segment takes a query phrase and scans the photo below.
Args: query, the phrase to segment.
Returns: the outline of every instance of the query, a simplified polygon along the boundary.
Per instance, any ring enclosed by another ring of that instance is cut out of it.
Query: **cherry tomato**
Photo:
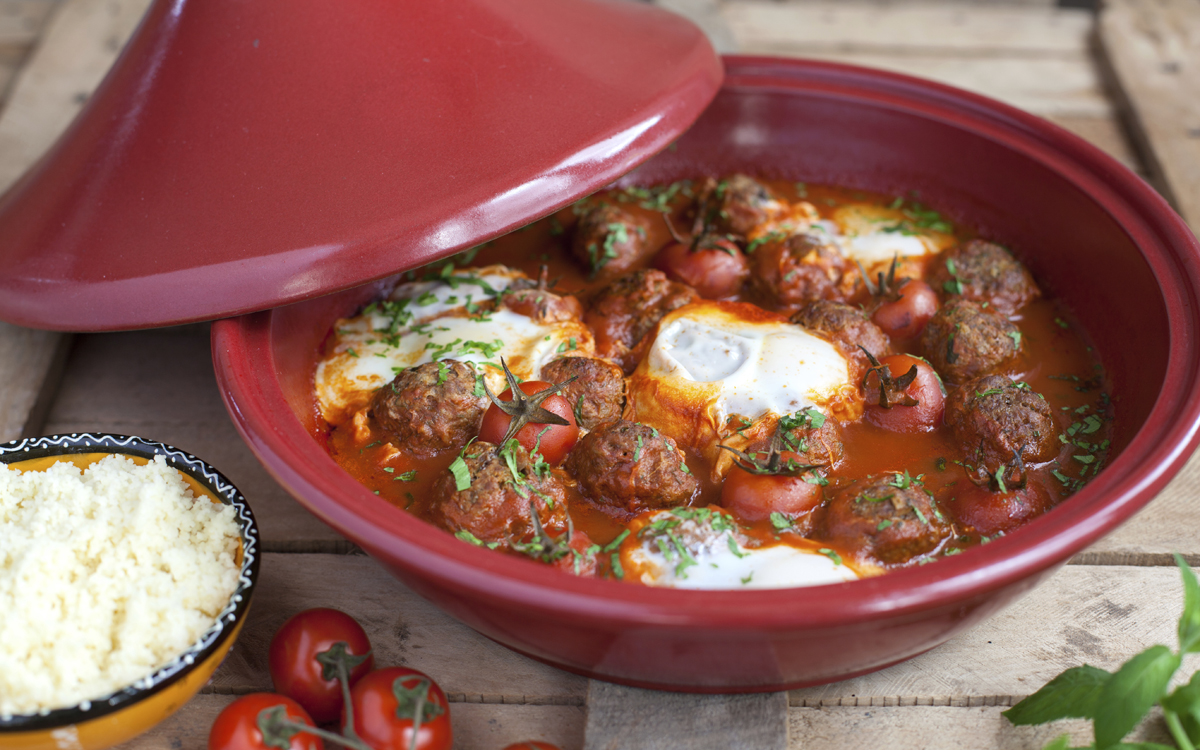
[[[515,437],[521,445],[531,452],[536,448],[545,461],[553,465],[560,464],[578,440],[579,432],[571,404],[561,395],[556,394],[548,397],[540,404],[543,408],[567,420],[570,425],[551,425],[530,423],[517,432]],[[499,445],[508,429],[512,418],[493,403],[484,414],[478,439]],[[529,395],[551,388],[553,384],[541,381],[528,381],[520,385],[522,391]],[[498,397],[503,401],[512,400],[512,392],[509,388]]]
[[[689,244],[675,242],[666,246],[655,256],[654,266],[663,271],[671,278],[691,286],[703,297],[709,299],[718,299],[736,294],[749,274],[748,262],[741,250],[730,240],[716,238],[705,240],[702,248],[692,250]]]
[[[908,340],[917,337],[922,331],[929,320],[937,311],[939,307],[937,295],[926,282],[919,280],[909,280],[900,286],[898,290],[899,298],[894,301],[885,302],[875,309],[871,316],[873,322],[892,338],[898,340]]]
[[[560,750],[557,746],[546,742],[538,741],[525,741],[507,745],[503,750]]]
[[[902,354],[883,357],[879,362],[885,366],[893,379],[903,377],[913,366],[917,368],[916,378],[902,392],[917,401],[916,405],[908,406],[892,403],[888,409],[880,406],[880,385],[878,375],[872,371],[867,374],[864,389],[867,403],[864,412],[864,417],[868,422],[892,432],[907,433],[931,431],[941,424],[944,412],[945,397],[938,377],[932,367],[921,359]]]
[[[721,490],[721,505],[742,520],[751,523],[768,519],[772,513],[780,513],[792,519],[807,515],[821,503],[823,496],[822,485],[806,480],[815,479],[816,475],[808,473],[798,476],[755,474],[735,465],[726,476]],[[784,453],[785,458],[800,459],[794,454]]]
[[[268,664],[275,690],[294,699],[321,725],[335,721],[341,716],[343,696],[338,680],[323,678],[323,666],[316,658],[318,654],[329,650],[338,642],[344,642],[350,656],[366,656],[366,660],[349,670],[349,680],[351,685],[371,670],[373,662],[369,640],[362,628],[352,617],[336,609],[316,608],[300,612],[285,622],[270,642]]]
[[[422,672],[403,667],[391,667],[371,672],[356,684],[351,693],[351,702],[354,713],[354,729],[361,739],[375,750],[412,750],[413,722],[419,697],[425,695],[424,706],[415,750],[450,750],[452,743],[452,734],[447,700],[441,688]],[[397,692],[406,699],[402,702],[397,699]],[[342,725],[344,731],[347,721],[343,714]]]
[[[992,492],[989,488],[978,486],[966,480],[961,480],[953,489],[952,500],[940,504],[961,528],[971,528],[983,536],[992,536],[1000,532],[1008,532],[1042,514],[1052,506],[1052,500],[1047,490],[1035,481],[1029,481],[1025,487],[1007,492]]]
[[[271,693],[254,693],[239,698],[222,710],[211,727],[208,740],[208,750],[267,750],[278,746],[266,744],[258,724],[258,717],[263,710],[278,706],[283,706],[287,719],[313,726],[313,720],[297,702],[285,696]],[[299,732],[290,738],[289,750],[323,750],[324,744],[320,738],[306,732]]]

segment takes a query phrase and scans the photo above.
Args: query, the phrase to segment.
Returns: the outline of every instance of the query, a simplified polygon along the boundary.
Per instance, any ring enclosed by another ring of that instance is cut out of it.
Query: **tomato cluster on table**
[[[427,674],[400,665],[375,669],[371,645],[361,625],[350,616],[336,609],[318,608],[298,612],[281,627],[270,643],[268,662],[275,693],[255,693],[241,697],[226,707],[212,724],[207,750],[322,750],[327,743],[356,750],[450,750],[453,740],[448,702],[443,691]],[[552,745],[531,740],[510,745],[503,750],[559,750]],[[337,732],[322,727],[337,727]]]

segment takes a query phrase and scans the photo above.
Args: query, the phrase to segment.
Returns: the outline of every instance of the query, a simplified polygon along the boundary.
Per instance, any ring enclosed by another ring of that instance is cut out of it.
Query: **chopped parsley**
[[[471,484],[471,479],[470,470],[461,454],[447,467],[454,477],[455,481],[456,490],[460,492],[464,491],[470,488]]]

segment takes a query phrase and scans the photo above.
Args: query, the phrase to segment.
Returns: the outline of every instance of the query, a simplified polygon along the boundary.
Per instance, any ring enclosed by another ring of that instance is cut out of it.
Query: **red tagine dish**
[[[837,680],[872,671],[928,650],[999,609],[1144,505],[1174,475],[1197,442],[1200,248],[1183,223],[1144,182],[1093,147],[1048,123],[982,97],[898,75],[826,63],[727,57],[725,86],[698,122],[673,145],[612,187],[523,230],[417,270],[360,288],[214,324],[213,354],[226,402],[241,433],[272,474],[307,507],[423,595],[481,632],[521,652],[582,674],[647,687],[699,691],[774,690]],[[781,576],[755,561],[782,549],[818,573]],[[741,574],[704,585],[723,566]]]

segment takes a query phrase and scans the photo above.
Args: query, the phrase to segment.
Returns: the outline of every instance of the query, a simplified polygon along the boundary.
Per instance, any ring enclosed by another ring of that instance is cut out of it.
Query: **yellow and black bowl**
[[[244,623],[258,575],[261,558],[257,526],[246,499],[226,477],[210,465],[192,455],[168,445],[136,437],[91,433],[79,433],[25,439],[0,445],[0,462],[21,470],[42,470],[54,462],[69,461],[83,468],[112,453],[127,456],[142,464],[161,454],[170,466],[181,472],[195,495],[235,507],[241,542],[238,558],[240,570],[237,586],[211,626],[191,646],[152,673],[112,693],[65,707],[50,709],[30,714],[0,715],[0,746],[8,750],[98,750],[120,744],[148,730],[180,708],[207,682],[234,643]]]

